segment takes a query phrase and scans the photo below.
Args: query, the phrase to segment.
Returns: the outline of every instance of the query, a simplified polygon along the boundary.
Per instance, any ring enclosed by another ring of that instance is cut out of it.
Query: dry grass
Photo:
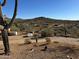
[[[30,44],[33,43],[29,40],[31,39],[25,39],[24,44]]]
[[[21,56],[22,56],[22,58],[25,57],[24,59],[31,59],[32,58],[32,59],[70,59],[70,58],[73,58],[73,59],[79,59],[78,55],[79,56],[79,46],[76,45],[65,44],[65,43],[64,44],[63,43],[55,44],[55,43],[51,43],[51,44],[47,45],[47,50],[44,51],[41,50],[44,49],[46,45],[38,46],[38,47],[30,47],[33,48],[33,52],[29,53],[30,52],[29,50],[22,50],[21,53],[23,53]],[[24,46],[25,48],[27,48],[27,46]],[[41,43],[40,43],[41,44]],[[30,46],[30,45],[29,45]],[[29,48],[30,49],[30,48]],[[28,54],[27,53],[28,53]],[[27,54],[27,55],[26,54]],[[26,56],[26,57],[25,57]]]
[[[64,46],[59,46],[56,48],[60,50],[60,52],[63,52],[65,54],[76,54],[77,52],[78,50],[79,52],[79,48],[75,46],[71,45],[62,45]]]
[[[11,47],[11,54],[10,58],[8,57],[6,57],[2,55],[0,55],[0,59],[71,59],[69,58],[75,59],[79,59],[79,44],[77,45],[73,43],[75,42],[72,43],[69,37],[70,42],[68,43],[67,44],[68,40],[66,41],[64,37],[65,42],[63,41],[62,40],[64,39],[59,38],[60,40],[58,41],[55,40],[58,39],[58,36],[57,38],[53,38],[53,40],[50,44],[46,44],[45,40],[43,43],[43,41],[36,44],[40,45],[36,47],[35,45],[34,47],[35,41],[34,43],[32,42],[31,44],[17,45],[19,44],[23,44],[24,43],[23,39],[19,36],[19,37],[13,37],[11,38],[14,40],[10,40],[11,45],[10,43],[11,46],[10,49]],[[46,45],[47,47],[47,49],[43,51],[41,50],[45,48]],[[27,40],[29,40],[28,37],[27,39],[25,39],[27,43]],[[0,53],[4,51],[2,50],[0,50]],[[0,46],[2,49],[3,47],[2,46],[4,45]],[[15,41],[13,38],[17,39]]]
[[[60,42],[56,41],[53,41],[53,43],[57,43],[56,44]]]

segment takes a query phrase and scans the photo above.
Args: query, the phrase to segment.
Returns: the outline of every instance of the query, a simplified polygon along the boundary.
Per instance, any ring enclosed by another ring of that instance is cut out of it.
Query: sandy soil
[[[0,59],[67,59],[71,58],[75,59],[79,59],[79,39],[77,38],[72,38],[58,37],[50,37],[50,38],[52,42],[53,43],[48,44],[50,45],[44,45],[45,43],[44,44],[45,40],[46,39],[43,39],[39,40],[39,44],[38,45],[40,46],[35,46],[34,42],[36,41],[32,40],[32,44],[24,44],[24,40],[26,39],[30,39],[28,38],[23,38],[23,36],[10,36],[9,39],[11,51],[11,55],[10,56],[6,56],[3,54],[4,52],[3,44],[1,40],[0,43]],[[45,46],[46,46],[49,48],[45,51],[43,51],[43,50]]]

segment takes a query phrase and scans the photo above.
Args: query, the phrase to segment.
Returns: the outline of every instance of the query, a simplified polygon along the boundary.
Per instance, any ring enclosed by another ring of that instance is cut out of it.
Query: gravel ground
[[[32,40],[32,44],[24,44],[24,39],[29,39],[27,38],[23,38],[23,36],[10,36],[9,39],[10,39],[9,42],[10,42],[11,54],[10,56],[6,56],[2,53],[4,53],[3,49],[4,51],[3,45],[1,40],[0,43],[0,59],[71,59],[69,58],[75,59],[79,59],[79,39],[77,38],[72,38],[58,37],[50,37],[50,38],[52,42],[48,45],[45,45],[44,41],[45,43],[45,39],[39,40],[39,42],[38,46],[35,46],[34,42],[36,41]],[[47,46],[47,49],[45,50],[44,51],[45,46]],[[57,42],[59,43],[56,43]]]

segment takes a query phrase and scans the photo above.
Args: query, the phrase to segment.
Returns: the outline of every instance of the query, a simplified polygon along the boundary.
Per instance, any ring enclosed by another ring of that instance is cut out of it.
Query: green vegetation
[[[40,31],[43,37],[57,36],[61,36],[65,37],[63,36],[68,37],[73,37],[78,38],[79,36],[79,21],[71,21],[65,20],[67,21],[63,20],[65,21],[61,20],[53,19],[42,17],[37,17],[39,18],[29,19],[30,20],[26,19],[28,20],[16,19],[16,21],[14,23],[13,27],[12,25],[12,30],[23,32],[21,31],[26,32]]]

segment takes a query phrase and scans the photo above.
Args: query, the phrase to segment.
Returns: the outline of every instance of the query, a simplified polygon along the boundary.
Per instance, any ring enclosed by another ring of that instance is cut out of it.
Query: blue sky
[[[25,19],[38,17],[42,16],[51,18],[60,19],[66,19],[64,20],[68,19],[66,20],[70,19],[68,20],[74,19],[75,20],[79,20],[79,0],[18,0],[19,5],[18,3],[18,9],[17,18],[24,18]],[[12,17],[14,6],[14,1],[16,0],[7,0],[7,2],[6,6],[3,7],[3,15],[6,14],[8,18],[9,17]],[[1,1],[3,0],[0,0]]]

